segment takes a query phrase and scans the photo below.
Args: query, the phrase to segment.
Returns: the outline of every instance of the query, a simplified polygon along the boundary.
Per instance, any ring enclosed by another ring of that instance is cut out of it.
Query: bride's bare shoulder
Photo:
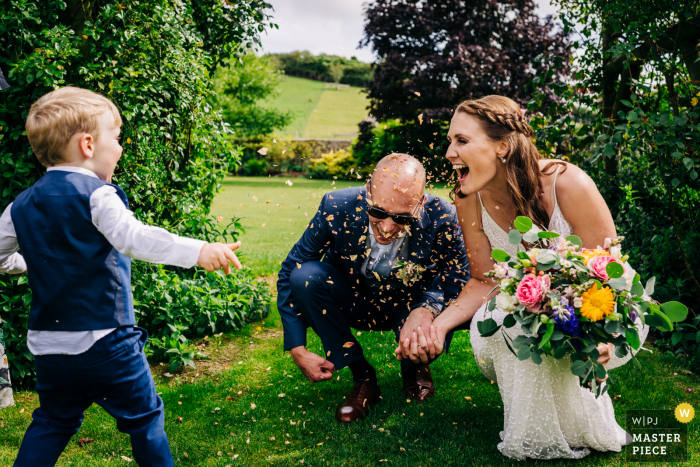
[[[544,175],[545,179],[543,185],[547,186],[551,186],[554,175],[557,171],[557,165],[560,166],[556,181],[556,194],[558,199],[571,197],[576,198],[581,196],[586,192],[593,191],[598,192],[597,187],[595,183],[587,173],[576,165],[562,161],[557,161],[565,165],[557,164],[553,165]],[[545,159],[539,161],[540,169],[543,170],[550,164],[556,161]]]

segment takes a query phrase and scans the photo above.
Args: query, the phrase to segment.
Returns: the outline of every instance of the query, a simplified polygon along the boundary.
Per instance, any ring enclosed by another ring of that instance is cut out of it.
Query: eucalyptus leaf
[[[503,321],[503,327],[505,328],[509,328],[513,327],[516,323],[517,322],[515,316],[512,314],[507,314]]]
[[[583,244],[581,238],[575,235],[571,235],[567,237],[566,236],[566,240],[577,246],[581,249],[583,248]]]
[[[488,337],[496,333],[500,327],[493,319],[488,318],[483,321],[477,322],[477,327],[482,337]]]
[[[523,235],[523,239],[528,243],[533,243],[539,240],[538,234],[535,232],[529,231],[531,232],[528,232]]]
[[[622,265],[614,261],[610,261],[606,266],[606,272],[611,279],[616,279],[622,277],[624,273],[624,269]]]
[[[508,234],[509,242],[514,245],[519,245],[521,242],[523,237],[522,233],[515,229],[511,229]],[[526,254],[525,253],[525,258],[520,258],[522,259],[526,259],[528,258]],[[520,254],[520,252],[519,251],[518,258]]]
[[[542,363],[542,359],[540,355],[536,352],[532,351],[531,350],[530,357],[533,362],[534,363],[538,365]]]
[[[632,295],[639,297],[643,295],[645,291],[644,287],[642,287],[641,283],[637,283],[632,286],[630,291]]]
[[[553,357],[558,360],[562,358],[567,355],[567,350],[565,347],[561,346],[562,347],[557,347],[553,352]]]
[[[624,289],[627,285],[627,280],[623,277],[618,277],[620,278],[611,279],[608,281],[608,285],[614,289],[620,291]]]
[[[533,222],[530,218],[523,216],[517,216],[513,224],[515,228],[522,233],[525,233],[531,230],[533,226]]]
[[[615,346],[615,355],[619,358],[623,358],[627,356],[629,352],[629,345],[623,345],[619,346]]]
[[[586,362],[580,360],[574,362],[571,367],[571,372],[575,375],[580,377],[584,375],[586,371]]]
[[[652,276],[647,282],[645,287],[644,288],[645,291],[647,295],[652,296],[654,292],[655,288],[655,284],[656,280],[655,276]]]
[[[497,262],[508,262],[511,258],[509,254],[503,250],[499,249],[494,249],[491,254],[492,258]]]
[[[674,301],[661,304],[661,307],[665,314],[671,322],[680,322],[684,321],[687,317],[688,311],[687,307],[681,303]]]

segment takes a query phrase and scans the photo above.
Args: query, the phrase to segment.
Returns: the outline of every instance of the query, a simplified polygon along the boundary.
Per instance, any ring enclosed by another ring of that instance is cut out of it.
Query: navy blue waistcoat
[[[29,321],[29,330],[54,331],[85,331],[107,329],[136,324],[130,282],[131,260],[117,251],[97,229],[92,222],[90,207],[90,196],[97,189],[105,185],[113,186],[124,203],[128,206],[126,195],[120,188],[94,177],[75,172],[49,171],[35,184],[17,197],[11,208],[11,215],[21,253],[27,264],[28,281],[33,293]]]

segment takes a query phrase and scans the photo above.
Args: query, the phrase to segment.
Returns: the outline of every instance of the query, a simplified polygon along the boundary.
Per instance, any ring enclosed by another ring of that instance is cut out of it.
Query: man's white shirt
[[[134,213],[126,207],[113,186],[106,185],[94,191],[90,197],[90,209],[92,222],[99,231],[117,251],[131,258],[152,263],[172,265],[185,268],[189,268],[197,264],[200,251],[206,242],[199,240],[178,236],[158,227],[145,225],[134,217]],[[28,331],[28,348],[33,355],[61,354],[76,355],[88,350],[100,339],[115,329],[72,332],[56,331]],[[23,257],[18,253],[19,247],[10,213],[11,203],[0,217],[0,274],[18,274],[26,271],[27,267]],[[82,167],[48,167],[48,171],[58,170],[78,173],[97,178],[96,174]]]

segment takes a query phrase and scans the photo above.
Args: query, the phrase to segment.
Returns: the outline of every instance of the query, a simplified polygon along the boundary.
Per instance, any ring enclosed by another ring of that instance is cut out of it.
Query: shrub
[[[312,163],[309,168],[311,178],[322,179],[326,179],[343,177],[344,178],[356,169],[356,161],[351,152],[346,150],[338,150],[340,151],[326,153],[317,159],[311,159]]]

